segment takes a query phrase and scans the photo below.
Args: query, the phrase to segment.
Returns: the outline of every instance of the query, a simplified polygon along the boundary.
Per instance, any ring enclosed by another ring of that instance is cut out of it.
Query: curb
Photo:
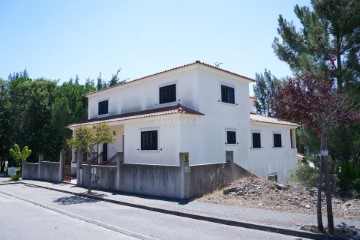
[[[44,204],[33,201],[16,195],[5,192],[0,190],[0,193],[18,199],[41,207],[49,210],[57,212],[61,214],[69,216],[73,218],[105,228],[119,233],[133,237],[138,239],[147,240],[156,240],[156,238],[154,238],[144,235],[125,229],[121,228],[99,221],[79,215],[74,213]]]
[[[18,182],[26,186],[33,186],[41,188],[74,195],[111,203],[151,211],[188,218],[216,223],[225,225],[257,230],[287,235],[303,238],[306,238],[318,240],[340,240],[345,238],[341,238],[326,234],[314,233],[291,229],[281,228],[246,222],[242,222],[238,221],[207,216],[177,211],[162,208],[150,207],[145,205],[137,204],[116,200],[103,198],[75,192],[37,185],[35,184]]]

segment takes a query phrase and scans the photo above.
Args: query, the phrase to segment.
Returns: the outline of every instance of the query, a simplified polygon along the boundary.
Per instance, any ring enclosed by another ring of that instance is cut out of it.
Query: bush
[[[304,163],[298,166],[297,170],[293,171],[291,175],[291,180],[293,181],[297,181],[302,183],[306,186],[310,187],[314,187],[317,186],[318,176],[319,176],[318,171],[314,168],[310,167],[308,164]]]
[[[347,195],[354,197],[360,196],[360,166],[354,162],[350,161],[349,161],[342,163],[340,167],[337,170],[337,182],[340,189],[340,192],[344,193]]]
[[[10,180],[13,181],[19,181],[20,177],[18,174],[14,174],[10,176]]]

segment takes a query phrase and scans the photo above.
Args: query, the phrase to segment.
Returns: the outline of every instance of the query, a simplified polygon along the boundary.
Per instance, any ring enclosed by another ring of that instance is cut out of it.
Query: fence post
[[[38,157],[39,164],[38,165],[38,180],[41,180],[42,179],[41,172],[42,163],[44,159],[44,158],[43,154],[39,154]]]
[[[82,171],[81,166],[82,168],[83,155],[82,151],[78,150],[77,153],[77,186],[82,186]]]
[[[62,182],[64,179],[64,150],[62,150],[60,151],[59,166],[59,182]]]
[[[76,161],[76,150],[77,149],[73,148],[71,150],[71,162],[75,163]],[[76,138],[76,130],[73,130],[72,133],[72,137],[75,138]]]
[[[180,158],[179,156],[180,162],[180,199],[187,199],[191,197],[190,180],[190,174],[189,157],[189,153],[187,152],[183,153],[180,153]]]
[[[25,164],[25,160],[21,161],[21,163],[22,167],[21,165],[21,172],[22,170],[21,175],[21,179],[24,180],[24,174],[25,176],[25,180],[26,178],[26,173],[25,173],[27,170],[25,166],[26,162]],[[24,170],[25,168],[25,172]]]
[[[117,191],[120,191],[120,180],[122,168],[122,166],[124,163],[124,153],[122,152],[118,152],[116,157],[117,165],[116,182],[116,186],[115,186]]]

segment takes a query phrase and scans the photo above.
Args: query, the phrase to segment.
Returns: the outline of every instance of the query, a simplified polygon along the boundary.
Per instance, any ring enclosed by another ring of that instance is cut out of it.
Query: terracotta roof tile
[[[299,125],[291,122],[285,121],[280,120],[275,118],[259,115],[254,113],[250,113],[250,119],[254,122],[258,122],[271,124],[286,125],[295,127],[299,127]]]
[[[105,123],[122,121],[136,119],[146,118],[150,117],[166,115],[179,113],[184,114],[201,115],[205,115],[202,113],[184,106],[179,103],[178,104],[170,106],[151,109],[133,112],[126,113],[115,115],[99,118],[95,118],[89,119],[83,122],[77,123],[72,124],[68,126],[68,128],[72,128],[85,125],[89,125],[96,124],[102,122],[107,122]]]
[[[175,70],[187,67],[192,65],[199,64],[227,73],[235,76],[244,78],[252,82],[255,82],[255,80],[248,77],[243,76],[236,73],[225,70],[197,60],[197,61],[194,62],[166,70],[162,71],[152,74],[136,79],[120,84],[97,91],[87,93],[86,96],[100,92],[110,89],[137,81],[141,80],[154,76],[165,73]]]

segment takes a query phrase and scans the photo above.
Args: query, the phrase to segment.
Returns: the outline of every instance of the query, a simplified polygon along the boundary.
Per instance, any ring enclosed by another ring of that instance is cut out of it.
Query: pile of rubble
[[[248,177],[240,179],[224,189],[202,197],[199,201],[236,205],[246,207],[270,209],[282,211],[303,213],[308,214],[316,214],[317,190],[316,188],[308,188],[299,183],[288,183],[282,184],[253,177]],[[334,197],[333,200],[333,211],[334,217],[338,217],[352,219],[360,219],[360,199],[342,199]],[[322,193],[322,203],[323,213],[326,214],[326,208],[325,197]]]

